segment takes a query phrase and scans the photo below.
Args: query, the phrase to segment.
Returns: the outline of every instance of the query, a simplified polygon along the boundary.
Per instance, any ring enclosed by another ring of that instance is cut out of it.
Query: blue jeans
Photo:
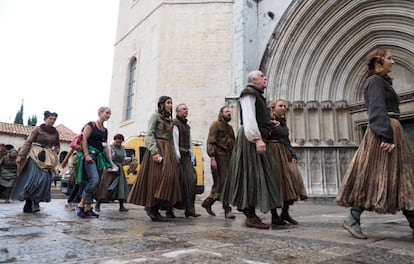
[[[90,204],[94,203],[93,202],[93,198],[94,198],[99,186],[100,180],[100,178],[98,170],[95,161],[91,162],[93,163],[84,162],[84,168],[86,172],[88,178],[87,183],[82,193],[82,198],[85,198],[85,203]]]

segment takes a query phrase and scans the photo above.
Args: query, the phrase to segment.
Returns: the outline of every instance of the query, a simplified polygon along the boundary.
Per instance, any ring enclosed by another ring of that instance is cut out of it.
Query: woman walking
[[[269,142],[269,145],[278,162],[281,171],[280,176],[280,183],[283,202],[282,214],[279,216],[276,209],[271,209],[272,217],[272,224],[283,225],[287,222],[294,225],[299,223],[289,215],[289,207],[296,201],[300,199],[302,200],[307,199],[307,195],[305,187],[297,165],[297,155],[291,144],[289,137],[289,130],[287,126],[285,116],[288,104],[286,100],[278,99],[272,103],[271,107],[272,109],[272,115],[275,120],[279,122],[279,126],[273,128]]]
[[[17,176],[17,165],[16,161],[17,155],[18,152],[14,149],[11,149],[5,157],[1,158],[0,159],[0,197],[5,196],[5,203],[9,203],[10,201],[11,188],[13,187],[15,180]]]
[[[111,113],[111,109],[108,107],[100,107],[98,110],[98,120],[94,122],[88,122],[84,127],[82,131],[82,148],[83,152],[79,153],[78,172],[76,181],[79,183],[86,180],[86,184],[82,192],[81,199],[76,209],[77,215],[82,218],[89,217],[100,217],[92,209],[93,198],[95,197],[100,181],[100,176],[104,168],[112,168],[113,165],[107,144],[108,131],[104,126],[104,122],[109,120]]]
[[[51,198],[51,181],[53,173],[58,161],[57,155],[60,150],[59,134],[55,127],[53,126],[58,115],[48,111],[44,111],[44,124],[34,128],[25,142],[19,151],[16,161],[20,168],[20,172],[13,189],[11,197],[13,200],[26,201],[23,210],[26,213],[38,212],[40,209],[39,202],[50,202]]]
[[[117,134],[113,137],[114,141],[110,146],[112,160],[117,167],[117,169],[113,170],[104,170],[101,182],[99,186],[97,198],[98,201],[95,207],[95,211],[100,212],[100,205],[102,201],[108,201],[119,200],[119,212],[126,212],[129,210],[123,206],[126,200],[128,195],[128,184],[123,170],[123,166],[125,162],[126,153],[123,145],[124,137],[122,134]]]
[[[392,78],[388,75],[392,68],[394,61],[391,52],[384,48],[376,48],[368,54],[367,61],[368,69],[365,81],[363,85],[365,102],[369,120],[368,127],[360,145],[344,176],[341,189],[336,199],[338,205],[351,207],[348,217],[343,223],[343,227],[353,236],[360,239],[367,239],[366,235],[362,231],[360,224],[360,216],[364,210],[373,211],[380,213],[395,213],[401,209],[414,232],[414,153],[409,141],[399,121],[400,112],[398,96],[392,86]]]
[[[171,97],[167,96],[161,96],[158,101],[158,111],[151,116],[148,125],[148,129],[145,138],[145,142],[147,149],[144,155],[138,174],[137,179],[133,185],[128,198],[128,202],[144,206],[148,216],[150,217],[152,221],[167,222],[167,218],[162,216],[159,212],[160,206],[172,206],[181,200],[180,181],[178,171],[179,163],[173,147],[173,131],[172,110],[173,105]]]

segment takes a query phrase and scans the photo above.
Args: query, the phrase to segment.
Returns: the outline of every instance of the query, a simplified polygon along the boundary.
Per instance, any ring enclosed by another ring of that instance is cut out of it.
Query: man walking
[[[188,111],[188,107],[184,104],[179,104],[176,108],[176,119],[174,119],[174,126],[173,131],[174,143],[177,156],[179,160],[180,166],[180,176],[182,195],[182,203],[184,207],[185,211],[185,216],[199,217],[200,215],[195,212],[195,205],[194,207],[196,192],[195,194],[196,184],[196,173],[192,161],[195,157],[193,149],[193,146],[190,134],[190,127],[187,123]]]
[[[223,106],[220,110],[217,120],[212,123],[210,127],[207,142],[207,153],[211,160],[211,170],[213,178],[213,185],[209,196],[201,204],[206,210],[208,214],[213,216],[217,215],[212,211],[212,206],[219,198],[228,175],[230,159],[234,144],[235,138],[233,129],[229,123],[231,120],[231,111],[229,107]],[[223,203],[223,207],[226,218],[234,219],[235,217],[228,203]]]
[[[259,208],[264,214],[270,210],[281,206],[282,204],[280,195],[279,172],[278,164],[271,152],[270,148],[267,148],[266,141],[269,139],[272,128],[277,126],[277,121],[271,121],[265,98],[262,95],[267,86],[267,79],[262,72],[258,71],[249,72],[248,79],[248,86],[241,92],[240,99],[242,127],[239,130],[233,152],[230,161],[229,170],[229,174],[220,200],[225,204],[231,204],[237,206],[237,209],[245,214],[246,218],[245,223],[247,227],[251,227],[263,229],[267,229],[271,226],[262,222],[255,212],[255,208]]]

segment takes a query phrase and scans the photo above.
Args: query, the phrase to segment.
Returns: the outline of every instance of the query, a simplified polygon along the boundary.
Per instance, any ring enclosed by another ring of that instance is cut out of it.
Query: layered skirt
[[[14,184],[16,177],[16,169],[8,169],[3,167],[2,169],[1,167],[0,178],[0,185],[6,188],[11,188]]]
[[[349,207],[358,207],[370,211],[375,211],[379,213],[395,213],[400,210],[414,210],[414,153],[408,138],[403,129],[398,119],[390,118],[390,122],[393,129],[395,148],[389,153],[380,149],[380,142],[368,127],[363,139],[346,172],[343,179],[341,188],[336,199],[338,205]]]
[[[157,139],[157,144],[159,151],[159,153],[163,158],[161,163],[155,162],[152,158],[150,151],[147,148],[138,172],[137,178],[131,189],[127,202],[148,207],[160,206],[167,203],[174,205],[181,200],[181,194],[178,163],[174,151],[172,143],[170,141],[162,139]]]
[[[224,204],[231,204],[237,207],[239,211],[250,207],[259,208],[264,214],[271,209],[281,207],[282,203],[280,189],[280,173],[279,166],[268,145],[264,154],[258,154],[256,150],[256,145],[248,141],[244,134],[244,130],[242,127],[238,133],[230,161],[229,168],[229,173],[222,193],[220,199]]]
[[[279,162],[280,168],[280,182],[282,197],[283,202],[294,202],[294,201],[307,199],[307,193],[303,181],[302,177],[296,163],[292,161],[292,156],[287,146],[280,142],[272,141],[268,145],[274,155]]]
[[[51,202],[51,185],[52,173],[48,170],[41,169],[36,162],[35,162],[29,157],[26,165],[17,178],[13,189],[11,195],[11,200],[17,200],[22,201],[27,199],[29,200],[33,200],[37,202]]]

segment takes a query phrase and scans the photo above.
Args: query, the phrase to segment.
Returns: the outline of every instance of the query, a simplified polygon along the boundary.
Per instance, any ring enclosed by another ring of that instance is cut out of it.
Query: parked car
[[[128,164],[123,167],[127,180],[129,186],[132,186],[136,179],[139,168],[146,150],[144,139],[144,134],[139,136],[128,137],[125,142],[124,145],[126,152],[126,163]],[[197,177],[196,194],[202,194],[204,191],[204,162],[202,154],[202,143],[197,141],[193,141],[194,147],[195,157],[194,166],[196,171]]]

